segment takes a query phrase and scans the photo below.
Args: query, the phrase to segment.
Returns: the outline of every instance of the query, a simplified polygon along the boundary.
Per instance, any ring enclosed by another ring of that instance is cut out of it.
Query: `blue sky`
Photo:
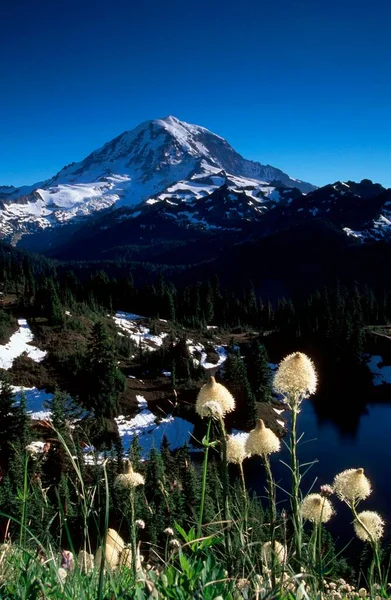
[[[223,136],[244,156],[279,167],[293,176],[321,185],[339,179],[360,179],[367,177],[391,187],[391,45],[389,41],[390,3],[386,0],[268,0],[224,0],[110,0],[20,0],[2,3],[0,47],[0,184],[26,184],[50,177],[66,164],[79,160],[113,137],[145,120],[171,114],[189,122],[200,124]]]

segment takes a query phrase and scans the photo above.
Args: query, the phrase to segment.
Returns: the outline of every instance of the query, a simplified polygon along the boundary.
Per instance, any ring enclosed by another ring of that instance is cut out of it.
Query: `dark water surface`
[[[332,420],[318,417],[315,403],[308,400],[302,403],[302,408],[298,420],[299,435],[304,434],[298,448],[299,459],[301,464],[315,460],[319,460],[309,471],[302,481],[302,492],[307,493],[313,484],[313,491],[318,493],[320,484],[332,483],[334,475],[346,469],[363,467],[372,484],[373,491],[368,499],[360,503],[359,510],[375,510],[381,514],[386,521],[386,532],[391,537],[391,404],[369,404],[355,415],[349,413],[344,406],[343,401],[332,409],[339,418]],[[329,530],[345,544],[353,535],[350,511],[337,499],[333,496],[331,500],[337,513],[328,524]],[[261,495],[264,494],[264,475],[262,465],[258,459],[249,459],[245,469],[248,486]],[[286,489],[290,484],[289,469],[282,464],[281,460],[289,463],[289,454],[284,444],[281,453],[272,456],[272,468],[276,481]],[[289,500],[284,492],[278,492],[279,507],[289,507]],[[290,416],[285,412],[285,419]],[[288,443],[288,435],[284,440]]]

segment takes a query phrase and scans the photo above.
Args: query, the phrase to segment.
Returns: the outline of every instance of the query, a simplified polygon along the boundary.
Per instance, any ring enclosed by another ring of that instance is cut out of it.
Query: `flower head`
[[[238,434],[236,435],[228,435],[226,439],[227,455],[227,462],[235,464],[241,464],[245,459],[251,455],[246,451],[246,443],[248,436],[247,434]]]
[[[339,498],[350,503],[354,503],[360,500],[367,498],[371,492],[371,485],[362,468],[357,469],[348,469],[336,475],[334,479],[333,486],[335,492]]]
[[[222,419],[224,415],[223,416],[223,411],[221,406],[218,402],[214,401],[209,401],[204,404],[200,406],[198,412],[201,417],[212,418],[216,420]]]
[[[139,473],[135,472],[130,461],[128,461],[128,466],[126,472],[117,476],[115,480],[115,486],[121,488],[127,489],[131,489],[136,487],[140,485],[144,485],[145,481],[144,477]]]
[[[275,391],[289,397],[290,401],[299,404],[303,398],[307,397],[315,393],[317,384],[317,376],[314,365],[310,358],[306,355],[300,352],[296,352],[285,357],[280,364],[275,375],[273,386]]]
[[[203,385],[198,394],[195,408],[197,413],[202,417],[204,417],[203,410],[203,406],[207,403],[215,402],[220,405],[223,417],[228,413],[233,411],[235,408],[235,401],[233,397],[226,387],[216,382],[214,377],[210,377],[207,383]]]
[[[354,522],[354,529],[357,537],[363,541],[378,541],[382,537],[384,530],[384,522],[380,515],[376,512],[372,511],[363,511],[357,515],[357,518]]]
[[[274,543],[274,551],[272,548],[272,542],[267,542],[262,545],[261,553],[262,557],[262,561],[266,566],[272,564],[273,553],[278,563],[282,564],[286,561],[287,551],[285,546],[279,542],[275,540]]]
[[[107,544],[115,548],[120,552],[124,549],[125,545],[125,543],[121,536],[113,529],[109,528],[107,531],[106,544]]]
[[[73,570],[74,568],[74,558],[72,552],[71,552],[67,550],[62,550],[61,553],[61,567],[67,570]]]
[[[168,528],[164,529],[164,533],[169,536],[174,536],[174,530],[170,527],[166,527]]]
[[[251,430],[248,436],[245,446],[245,450],[247,454],[264,455],[268,455],[272,453],[280,451],[280,441],[279,439],[272,430],[266,427],[262,419],[258,419],[255,429]]]
[[[63,582],[64,582],[67,577],[68,573],[66,569],[62,567],[59,567],[57,573],[58,571],[58,575],[62,583]]]
[[[140,529],[145,529],[145,522],[143,520],[139,519],[138,518],[135,522],[135,525]]]
[[[334,494],[334,490],[332,486],[328,484],[323,484],[325,485],[320,486],[320,492],[321,496],[328,497]]]
[[[119,553],[118,549],[114,547],[107,543],[105,547],[104,558],[106,563],[111,569],[115,569],[118,565],[119,561]],[[95,564],[100,567],[102,559],[103,549],[101,545],[97,551],[95,555]]]
[[[303,519],[308,520],[314,523],[324,523],[328,522],[334,513],[333,508],[329,500],[317,493],[313,493],[306,496],[302,502],[301,507],[301,512]]]

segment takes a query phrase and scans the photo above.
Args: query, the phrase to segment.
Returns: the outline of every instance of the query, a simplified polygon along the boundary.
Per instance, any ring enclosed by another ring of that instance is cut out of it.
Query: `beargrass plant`
[[[289,447],[291,456],[290,513],[277,510],[275,482],[269,456],[280,451],[280,439],[260,420],[249,434],[226,434],[224,417],[235,408],[235,400],[226,388],[212,378],[200,390],[196,405],[197,413],[207,421],[207,431],[203,441],[204,457],[200,482],[200,503],[195,502],[191,512],[178,523],[172,516],[174,509],[168,498],[184,484],[163,474],[156,481],[162,492],[166,513],[159,512],[160,507],[147,499],[146,490],[151,473],[147,467],[145,477],[141,463],[127,461],[124,474],[121,457],[112,456],[91,467],[94,477],[86,476],[72,442],[53,430],[67,457],[72,470],[73,500],[82,518],[79,536],[76,540],[68,522],[69,507],[62,496],[62,488],[57,486],[58,513],[52,517],[60,527],[58,539],[42,541],[30,528],[29,505],[37,479],[32,470],[32,460],[27,453],[23,463],[22,489],[18,492],[20,513],[17,517],[1,512],[6,531],[15,531],[0,548],[0,598],[6,600],[57,600],[61,599],[100,600],[159,598],[206,600],[274,599],[279,600],[333,600],[366,597],[373,599],[386,598],[388,573],[383,570],[380,544],[384,531],[384,521],[375,511],[361,510],[358,505],[371,494],[371,485],[362,468],[350,469],[337,475],[332,485],[313,490],[303,497],[300,488],[301,472],[297,454],[297,422],[302,401],[316,389],[316,374],[310,358],[296,352],[282,361],[275,378],[275,389],[283,394],[292,412],[292,428]],[[365,588],[358,589],[335,575],[341,559],[325,544],[327,524],[336,510],[336,502],[329,499],[332,494],[350,507],[356,536],[371,548],[372,554]],[[268,504],[266,512],[258,499],[250,495],[246,487],[243,465],[248,456],[260,455],[265,469]],[[119,489],[128,499],[129,547],[111,523],[116,495],[111,488]],[[148,521],[152,513],[166,515],[155,535],[156,543],[152,544]],[[210,479],[213,473],[210,456],[212,448],[220,458],[220,476],[212,486]],[[241,479],[232,485],[228,477],[228,464],[237,465]],[[49,506],[47,502],[42,505],[42,521]],[[145,550],[146,560],[141,557],[141,548]],[[65,540],[70,550],[61,547]]]

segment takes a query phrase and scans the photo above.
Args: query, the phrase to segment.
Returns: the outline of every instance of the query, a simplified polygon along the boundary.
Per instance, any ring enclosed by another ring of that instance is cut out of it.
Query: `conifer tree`
[[[25,433],[25,405],[23,401],[21,406],[15,406],[15,400],[9,377],[5,372],[0,372],[0,459],[2,467],[7,469],[11,454],[12,454],[12,445],[19,441],[20,435]]]
[[[257,343],[256,342],[252,357],[252,360],[250,364],[252,368],[249,371],[249,378],[252,383],[252,388],[257,402],[270,402],[272,395],[272,384],[271,371],[269,365],[269,360],[266,348],[263,344]]]
[[[255,399],[251,389],[247,373],[246,367],[241,357],[237,352],[229,353],[229,354],[224,366],[224,383],[235,398],[236,402],[237,413],[241,415],[242,421],[246,428],[251,428],[255,425],[256,413],[256,408]]]
[[[82,399],[87,409],[92,410],[97,418],[110,419],[118,414],[118,395],[124,388],[124,378],[118,368],[116,355],[113,342],[110,338],[104,326],[101,322],[97,322],[93,328],[92,337],[88,347],[85,368],[85,384]]]

